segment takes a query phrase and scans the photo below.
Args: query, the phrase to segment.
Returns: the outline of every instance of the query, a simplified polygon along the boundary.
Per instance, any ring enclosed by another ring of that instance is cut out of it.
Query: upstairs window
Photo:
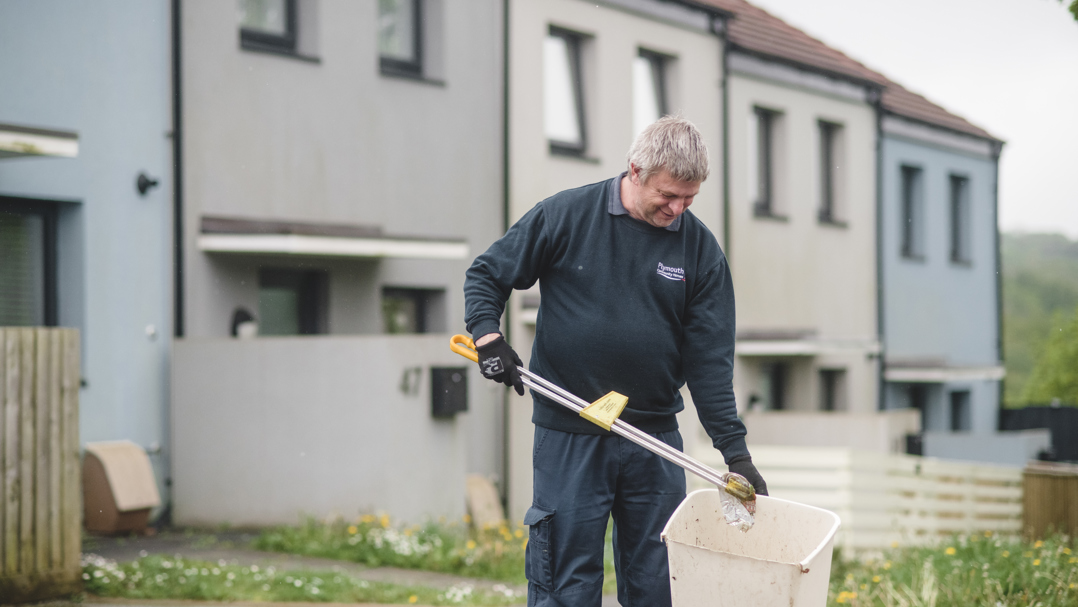
[[[421,18],[421,0],[378,0],[378,45],[381,69],[384,73],[398,74],[419,77],[423,75]]]
[[[321,271],[285,269],[261,269],[259,276],[259,334],[270,336],[325,334],[326,330],[328,273]]]
[[[544,130],[553,154],[583,155],[586,149],[586,136],[581,71],[581,56],[582,36],[553,26],[544,42],[543,56],[544,114]]]
[[[664,56],[641,48],[633,63],[633,131],[634,137],[640,133],[647,127],[668,113],[666,87],[666,65],[669,59]]]
[[[909,166],[901,166],[901,207],[900,211],[901,229],[901,254],[904,258],[916,260],[924,260],[924,220],[922,172],[920,168]]]
[[[764,410],[783,410],[787,408],[786,398],[787,366],[785,362],[769,362],[761,364],[761,388]]]
[[[776,111],[754,106],[750,127],[750,145],[752,149],[750,156],[750,195],[753,202],[754,215],[758,217],[778,217],[777,190],[776,186],[778,135],[782,114]]]
[[[241,46],[248,49],[290,54],[296,53],[297,29],[296,0],[239,0],[239,10]]]
[[[841,204],[843,155],[842,138],[843,129],[841,125],[825,121],[818,121],[818,130],[820,149],[819,159],[820,173],[820,203],[818,211],[818,219],[821,223],[836,224],[841,225]]]
[[[0,197],[0,326],[56,326],[57,320],[56,291],[56,212],[54,206],[12,200]]]
[[[971,240],[969,186],[968,178],[956,175],[950,175],[950,257],[952,262],[959,264],[969,264],[971,260]]]

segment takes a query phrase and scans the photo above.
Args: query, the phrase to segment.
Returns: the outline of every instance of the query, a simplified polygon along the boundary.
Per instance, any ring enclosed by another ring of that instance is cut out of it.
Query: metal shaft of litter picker
[[[743,500],[753,500],[755,496],[751,486],[745,482],[735,484],[744,484],[744,489],[734,487],[731,477],[743,480],[736,474],[723,474],[627,423],[616,419],[610,427],[611,431],[623,437],[736,496]],[[591,404],[577,396],[521,366],[518,370],[522,376],[522,383],[531,389],[578,413]],[[451,350],[474,362],[478,362],[478,355],[471,339],[463,335],[455,335],[450,341]]]
[[[627,423],[618,419],[611,426],[611,431],[625,438],[715,485],[721,488],[726,487],[727,482],[723,474]],[[582,399],[522,367],[517,367],[522,376],[522,383],[537,392],[578,413],[590,404]]]

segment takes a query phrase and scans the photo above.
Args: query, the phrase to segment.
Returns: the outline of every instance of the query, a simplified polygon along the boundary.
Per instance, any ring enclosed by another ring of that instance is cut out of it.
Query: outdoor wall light
[[[137,178],[136,186],[141,196],[145,196],[148,190],[159,185],[159,181],[156,179],[152,179],[147,176],[145,172],[140,172]]]

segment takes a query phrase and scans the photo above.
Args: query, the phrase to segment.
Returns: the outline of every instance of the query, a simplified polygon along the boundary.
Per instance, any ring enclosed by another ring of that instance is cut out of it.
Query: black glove
[[[482,374],[487,378],[515,388],[518,395],[524,396],[524,387],[517,367],[524,365],[519,357],[501,335],[490,342],[476,348],[478,355],[478,361]]]
[[[768,495],[766,483],[752,462],[750,455],[743,455],[735,458],[728,463],[728,467],[731,472],[743,476],[748,482],[752,484],[757,495]]]

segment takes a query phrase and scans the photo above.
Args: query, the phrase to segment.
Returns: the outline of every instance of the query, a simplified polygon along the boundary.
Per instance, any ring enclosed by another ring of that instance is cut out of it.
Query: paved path
[[[526,586],[510,585],[494,581],[433,572],[385,567],[371,567],[353,562],[261,551],[249,548],[257,534],[240,531],[226,531],[212,534],[202,533],[168,532],[150,536],[116,538],[92,537],[84,540],[83,553],[91,553],[120,562],[136,560],[142,552],[150,554],[180,555],[188,559],[211,561],[223,560],[231,564],[244,565],[274,566],[278,569],[334,570],[343,572],[363,580],[404,585],[418,585],[442,589],[461,584],[468,584],[476,588],[490,589],[497,585],[507,586],[526,594]],[[223,605],[219,603],[193,601],[141,600],[89,597],[86,602],[103,607],[206,607]],[[233,602],[227,604],[234,607],[266,607],[266,603]],[[615,596],[603,596],[603,607],[617,607],[618,603]],[[332,606],[332,603],[287,603],[291,607],[303,607],[309,605]],[[68,603],[55,603],[52,607],[70,607]]]

